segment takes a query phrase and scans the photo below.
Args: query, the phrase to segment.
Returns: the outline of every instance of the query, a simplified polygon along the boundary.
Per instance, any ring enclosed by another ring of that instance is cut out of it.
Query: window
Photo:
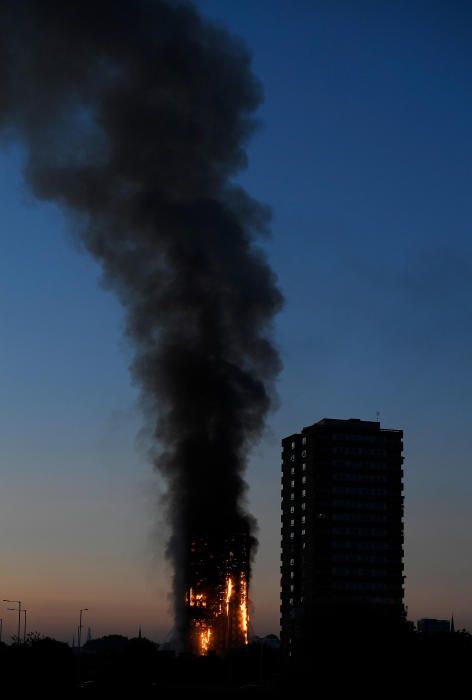
[[[292,598],[289,599],[289,603],[292,607],[294,603],[294,599]]]
[[[302,453],[302,457],[306,457],[306,450],[303,450]]]
[[[306,548],[306,544],[304,541],[302,544],[302,549],[305,549]]]
[[[295,444],[296,445],[295,441],[292,441],[291,446],[292,450],[296,449],[295,448]]]
[[[293,489],[295,485],[295,481],[293,480],[291,480],[290,484]]]
[[[302,510],[305,510],[306,508],[306,504],[304,501],[301,505]]]
[[[295,455],[292,454],[290,458],[290,461],[293,462],[295,461]]]
[[[306,516],[302,516],[301,520],[302,524],[305,524],[306,520]]]
[[[290,471],[291,475],[294,475],[295,473],[295,467],[292,466]]]
[[[290,565],[293,566],[294,564],[294,558],[291,558],[290,561]]]
[[[306,491],[304,488],[302,491],[302,497],[306,497]]]
[[[301,535],[304,536],[305,536],[306,532],[306,530],[304,529],[301,530]]]
[[[292,506],[290,508],[290,513],[294,514],[293,513],[295,512],[295,508],[296,507]]]
[[[306,463],[302,463],[302,471],[306,471]]]
[[[306,477],[304,474],[302,477],[302,484],[305,484],[306,482]]]
[[[291,579],[293,579],[295,575],[293,570],[292,572],[291,570],[290,575]]]
[[[290,534],[290,539],[294,539],[294,533],[293,530]]]
[[[295,497],[293,491],[291,494],[291,500],[294,500]]]
[[[293,527],[295,523],[294,519],[291,519],[290,524],[292,527]]]
[[[302,439],[302,444],[305,445],[306,445],[307,439],[308,438],[304,437]]]
[[[295,589],[294,585],[292,583],[290,586],[290,592],[293,593]]]

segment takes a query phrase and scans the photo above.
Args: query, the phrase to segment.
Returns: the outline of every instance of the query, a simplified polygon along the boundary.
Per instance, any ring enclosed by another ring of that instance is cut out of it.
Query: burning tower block
[[[249,563],[250,539],[246,534],[229,537],[212,537],[199,536],[192,539],[190,544],[191,552],[189,564],[188,588],[185,601],[186,617],[186,644],[188,651],[201,655],[213,652],[223,655],[248,643],[248,626],[249,622],[248,605]]]

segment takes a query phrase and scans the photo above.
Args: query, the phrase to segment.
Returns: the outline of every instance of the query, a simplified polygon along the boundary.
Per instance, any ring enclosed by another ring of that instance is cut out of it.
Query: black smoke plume
[[[156,465],[168,482],[167,505],[172,528],[169,551],[175,570],[175,607],[177,624],[184,598],[188,545],[193,535],[226,537],[239,533],[252,537],[254,522],[243,506],[246,487],[243,477],[249,448],[262,431],[280,362],[270,340],[271,320],[282,303],[274,276],[255,240],[268,229],[268,211],[231,180],[246,164],[245,145],[255,126],[254,112],[261,100],[261,89],[250,68],[250,55],[237,39],[201,18],[191,3],[158,0],[0,0],[0,133],[2,139],[20,141],[25,152],[25,178],[35,197],[59,204],[71,214],[83,245],[102,264],[105,282],[116,291],[126,311],[126,329],[134,348],[132,372],[156,426],[155,436],[161,452]]]

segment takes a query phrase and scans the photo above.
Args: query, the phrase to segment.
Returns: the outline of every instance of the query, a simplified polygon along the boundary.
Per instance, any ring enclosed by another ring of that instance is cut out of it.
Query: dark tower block
[[[403,431],[382,429],[379,423],[355,419],[345,420],[324,419],[282,440],[282,536],[281,579],[281,641],[287,656],[296,656],[306,649],[317,630],[333,628],[342,631],[366,628],[371,624],[386,627],[404,620],[403,531]]]

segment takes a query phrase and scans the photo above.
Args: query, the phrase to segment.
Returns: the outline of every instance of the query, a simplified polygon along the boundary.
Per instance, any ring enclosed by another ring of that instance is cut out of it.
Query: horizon
[[[405,430],[405,601],[410,619],[454,617],[456,629],[472,629],[471,493],[471,439],[467,421],[472,377],[469,368],[471,283],[469,201],[472,154],[469,121],[472,99],[468,78],[472,55],[468,38],[472,11],[466,8],[388,1],[354,7],[348,2],[240,3],[199,0],[196,7],[244,41],[253,55],[253,70],[264,87],[265,101],[256,114],[262,125],[248,146],[248,168],[237,181],[273,209],[272,236],[262,243],[286,300],[275,322],[275,338],[285,366],[277,385],[279,399],[262,439],[252,451],[248,473],[250,510],[259,522],[259,546],[254,563],[251,620],[256,635],[279,634],[280,498],[280,440],[325,417],[374,420],[379,412],[382,427]],[[80,608],[90,608],[84,626],[100,637],[107,632],[129,636],[141,626],[144,636],[162,642],[171,632],[171,570],[164,551],[168,533],[159,500],[166,486],[150,465],[150,428],[138,407],[138,393],[127,371],[132,358],[129,342],[122,336],[124,314],[114,295],[100,283],[99,266],[72,243],[69,223],[57,206],[35,201],[22,182],[23,148],[15,143],[0,151],[0,201],[3,209],[0,304],[2,335],[0,350],[3,485],[0,522],[4,536],[1,595],[21,599],[28,611],[28,628],[70,643]],[[4,637],[16,629],[15,614],[0,608]]]

